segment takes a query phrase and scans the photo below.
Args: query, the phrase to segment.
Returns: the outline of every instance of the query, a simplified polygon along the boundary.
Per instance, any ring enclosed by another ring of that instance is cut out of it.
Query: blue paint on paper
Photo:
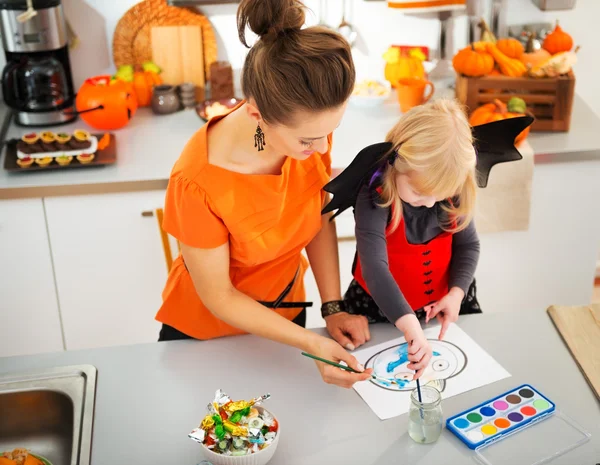
[[[388,363],[387,370],[388,373],[392,373],[395,369],[403,364],[408,362],[408,348],[407,344],[403,344],[398,348],[397,352],[399,356],[398,360],[394,361]]]

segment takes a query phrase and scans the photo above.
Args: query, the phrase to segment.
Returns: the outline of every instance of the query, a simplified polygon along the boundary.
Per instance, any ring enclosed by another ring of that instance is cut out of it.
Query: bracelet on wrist
[[[321,313],[323,318],[342,312],[346,312],[344,301],[339,300],[337,301],[332,301],[323,303],[321,307]]]

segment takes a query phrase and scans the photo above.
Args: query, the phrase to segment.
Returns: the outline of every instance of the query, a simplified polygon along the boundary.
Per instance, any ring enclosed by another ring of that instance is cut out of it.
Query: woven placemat
[[[201,27],[202,32],[204,59],[206,79],[209,78],[210,65],[217,60],[217,44],[215,34],[210,21],[200,13],[187,8],[169,6],[165,0],[144,0],[128,10],[118,23],[113,36],[113,60],[117,67],[125,64],[140,65],[144,62],[152,59],[151,34],[151,28],[155,26],[173,26],[196,25]]]

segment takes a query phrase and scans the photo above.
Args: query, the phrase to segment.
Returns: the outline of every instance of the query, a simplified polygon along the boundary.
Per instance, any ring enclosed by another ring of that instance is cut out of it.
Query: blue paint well
[[[440,356],[441,354],[439,352],[433,351],[433,356]]]
[[[463,418],[460,418],[456,420],[455,419],[454,424],[455,426],[460,429],[464,429],[468,427],[470,424],[467,420]]]
[[[496,411],[492,408],[488,406],[481,408],[480,413],[484,416],[489,417],[494,416],[495,412]]]

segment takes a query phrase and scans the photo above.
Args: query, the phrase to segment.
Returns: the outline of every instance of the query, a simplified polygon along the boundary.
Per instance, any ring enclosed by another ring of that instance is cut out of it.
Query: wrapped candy
[[[243,400],[232,401],[229,396],[219,389],[215,394],[213,401],[207,405],[208,414],[203,418],[199,427],[195,429],[187,436],[218,454],[236,456],[253,454],[269,446],[274,440],[278,432],[278,425],[273,416],[264,410],[253,407],[270,398],[270,393],[247,401]]]

